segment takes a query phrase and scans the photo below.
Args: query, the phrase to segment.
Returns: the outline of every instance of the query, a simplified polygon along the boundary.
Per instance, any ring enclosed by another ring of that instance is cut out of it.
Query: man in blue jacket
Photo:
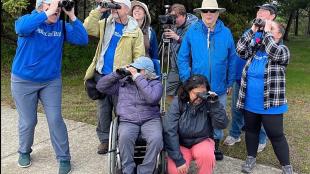
[[[15,24],[15,29],[18,36],[16,54],[12,64],[11,87],[12,95],[14,99],[19,116],[18,130],[19,132],[19,154],[18,165],[23,168],[29,167],[31,163],[30,153],[32,152],[31,146],[33,145],[35,127],[37,123],[37,109],[38,101],[40,100],[44,108],[49,128],[52,145],[56,154],[56,157],[59,162],[59,174],[68,174],[71,170],[69,146],[67,129],[61,114],[61,99],[62,95],[61,66],[63,41],[67,41],[72,44],[85,45],[88,43],[88,38],[87,33],[79,19],[75,16],[73,7],[70,11],[62,10],[67,14],[72,23],[65,23],[65,27],[59,17],[62,9],[58,5],[61,0],[36,0],[36,9],[31,14],[27,14],[19,18]]]
[[[197,22],[190,27],[182,41],[182,43],[178,55],[178,62],[180,78],[183,82],[190,77],[191,74],[200,74],[205,76],[210,83],[212,91],[216,92],[219,96],[220,101],[225,108],[226,104],[226,96],[230,93],[235,76],[235,66],[236,54],[234,41],[231,32],[218,17],[220,13],[226,10],[223,8],[219,8],[216,0],[204,0],[202,3],[202,7],[194,10],[201,13],[202,19]],[[218,129],[214,129],[215,149],[215,153],[217,160],[223,160],[223,155],[219,148],[219,143],[223,136],[223,131]]]

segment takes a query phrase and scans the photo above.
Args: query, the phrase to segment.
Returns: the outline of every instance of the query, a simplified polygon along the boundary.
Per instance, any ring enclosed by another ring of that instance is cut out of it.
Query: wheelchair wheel
[[[157,162],[156,167],[154,173],[155,174],[167,174],[167,166],[166,155],[167,155],[165,151],[163,151],[158,155],[157,160]]]
[[[118,118],[116,117],[112,122],[110,127],[109,144],[108,160],[109,162],[109,174],[115,174],[119,172],[121,170],[120,165],[119,151],[117,145],[118,127]]]

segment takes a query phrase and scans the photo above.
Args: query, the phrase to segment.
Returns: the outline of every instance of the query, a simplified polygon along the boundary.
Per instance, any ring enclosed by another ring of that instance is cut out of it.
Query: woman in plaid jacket
[[[247,62],[243,70],[240,90],[237,104],[237,108],[244,110],[246,133],[247,158],[242,168],[242,172],[247,173],[251,173],[256,164],[256,158],[259,139],[259,134],[262,123],[266,131],[267,135],[271,142],[275,153],[282,167],[283,173],[292,173],[292,166],[290,165],[289,154],[289,147],[283,132],[283,115],[288,109],[287,100],[285,96],[285,75],[286,67],[289,63],[290,53],[288,48],[282,44],[282,37],[284,33],[283,27],[278,23],[270,21],[265,21],[265,26],[260,26],[253,24],[252,28],[241,37],[237,45],[237,52],[241,58],[246,59]],[[262,37],[257,39],[252,39],[255,33],[262,31],[263,33]]]

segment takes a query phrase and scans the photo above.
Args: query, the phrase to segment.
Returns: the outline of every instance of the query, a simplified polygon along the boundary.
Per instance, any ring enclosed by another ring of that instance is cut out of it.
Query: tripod
[[[159,45],[160,45],[159,53],[161,53],[161,79],[163,86],[164,90],[163,93],[163,97],[161,98],[160,105],[160,113],[164,116],[166,112],[166,99],[167,81],[169,71],[170,63],[170,59],[171,43],[171,39],[168,39],[164,37],[162,37],[162,39]],[[166,68],[164,65],[165,56],[167,56],[167,61]],[[165,68],[167,69],[164,69]]]

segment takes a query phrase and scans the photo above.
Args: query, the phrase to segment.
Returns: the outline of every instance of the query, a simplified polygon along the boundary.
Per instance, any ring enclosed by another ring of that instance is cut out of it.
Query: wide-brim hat
[[[277,14],[277,7],[275,5],[266,3],[267,4],[264,4],[260,6],[256,6],[257,9],[263,9],[268,10],[273,14]]]
[[[216,0],[203,0],[202,3],[201,8],[198,8],[194,9],[194,12],[201,12],[203,10],[218,10],[220,14],[221,13],[226,11],[226,9],[224,8],[220,8],[219,9],[218,4]]]
[[[145,3],[138,1],[132,1],[131,4],[131,17],[132,15],[133,9],[135,6],[139,6],[143,8],[146,14],[148,22],[149,22],[150,25],[151,21],[151,17],[147,6]]]

